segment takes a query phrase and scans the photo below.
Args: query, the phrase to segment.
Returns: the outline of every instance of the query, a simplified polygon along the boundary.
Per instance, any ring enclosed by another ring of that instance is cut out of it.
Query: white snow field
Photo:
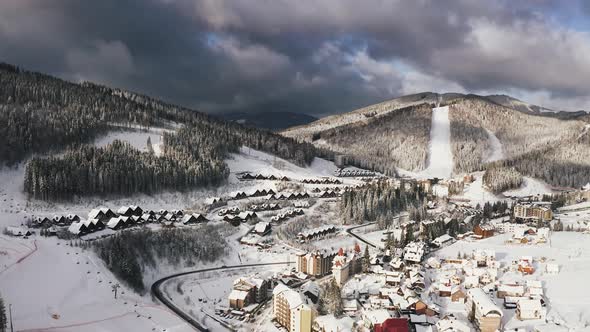
[[[149,296],[142,297],[134,293],[121,284],[116,301],[111,286],[119,281],[107,270],[100,260],[88,251],[67,246],[65,241],[58,241],[54,238],[37,237],[28,239],[0,236],[0,291],[6,302],[11,304],[15,331],[128,331],[192,331],[192,328],[165,307],[153,303]]]
[[[487,157],[486,162],[492,162],[504,159],[503,147],[501,142],[500,141],[493,132],[487,129],[486,130],[491,146],[491,150],[492,150],[489,156]]]
[[[577,232],[555,232],[551,234],[549,243],[538,245],[508,245],[504,243],[513,234],[504,234],[487,239],[472,242],[461,240],[436,252],[437,257],[456,257],[458,253],[470,253],[476,249],[495,249],[497,260],[506,266],[512,265],[512,261],[517,260],[522,256],[532,256],[534,260],[535,271],[532,275],[523,277],[519,274],[514,272],[507,272],[499,280],[529,279],[541,280],[548,303],[548,313],[547,318],[551,321],[558,321],[571,331],[587,331],[590,324],[590,288],[585,286],[587,279],[590,274],[590,235]],[[503,317],[503,324],[506,330],[522,327],[527,331],[533,331],[531,324],[538,325],[542,323],[538,321],[518,321],[511,312]],[[554,275],[545,273],[545,262],[555,263],[559,264],[559,273]]]
[[[426,169],[418,174],[422,176],[442,178],[447,179],[451,177],[453,169],[453,158],[451,148],[451,146],[449,112],[449,107],[447,106],[433,108],[429,150],[428,165]]]
[[[529,177],[523,177],[523,183],[520,188],[509,190],[504,192],[503,194],[508,197],[521,197],[541,194],[552,193],[553,191],[552,187],[543,181],[541,180]]]

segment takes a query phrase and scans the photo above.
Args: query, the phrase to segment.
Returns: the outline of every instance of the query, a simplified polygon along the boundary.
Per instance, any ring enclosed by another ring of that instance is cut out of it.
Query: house
[[[432,243],[434,245],[437,247],[441,247],[445,245],[452,244],[450,243],[454,242],[454,238],[447,234],[445,234],[443,235],[438,237],[433,240]]]
[[[413,264],[420,263],[425,253],[425,244],[422,242],[411,242],[404,247],[404,252],[403,257],[406,262],[409,263]]]
[[[68,231],[73,234],[78,236],[81,235],[85,234],[89,232],[87,227],[81,222],[76,222],[78,223],[73,223],[68,227]]]
[[[558,274],[559,272],[559,265],[555,263],[547,263],[546,266],[546,273],[549,274]]]
[[[286,328],[288,332],[312,332],[312,323],[316,315],[313,308],[301,294],[281,283],[280,283],[273,289],[273,315],[277,323]]]
[[[375,310],[365,310],[362,315],[363,320],[365,323],[365,327],[367,327],[373,331],[377,331],[378,326],[381,332],[382,330],[382,325],[388,319],[392,318],[392,314],[388,311],[384,309],[377,309]],[[407,325],[407,319],[406,322]]]
[[[522,256],[518,263],[518,271],[522,273],[523,274],[527,274],[529,275],[534,273],[534,269],[533,264],[532,266],[533,261],[532,257],[528,256]]]
[[[255,233],[261,236],[264,236],[270,233],[271,231],[271,226],[269,222],[259,222],[255,225],[254,229],[254,233]]]
[[[453,316],[446,316],[438,321],[435,325],[437,332],[471,332],[471,329],[467,323],[457,319]]]
[[[100,219],[98,220],[104,221],[111,220],[109,219],[118,216],[110,209],[105,207],[101,207],[101,208],[92,209],[89,213],[88,215],[88,219]]]
[[[69,224],[71,224],[73,222],[79,222],[81,219],[78,215],[74,214],[69,214],[65,217],[68,219]]]
[[[410,331],[408,319],[406,318],[396,318],[390,317],[392,318],[388,318],[380,324],[378,323],[374,325],[374,332],[408,332]]]
[[[493,303],[489,296],[480,288],[474,288],[467,291],[467,295],[466,308],[469,316],[473,319],[474,323],[479,329],[482,332],[495,332],[496,330],[500,330],[501,320],[503,315],[503,311],[497,305]]]
[[[125,223],[121,217],[114,217],[116,218],[111,218],[108,222],[106,226],[110,229],[117,230],[125,227],[126,226]]]
[[[498,286],[498,288],[496,296],[499,298],[510,297],[520,297],[524,296],[525,292],[525,289],[523,285],[511,284],[502,284]]]
[[[320,227],[309,230],[304,231],[297,234],[298,239],[304,241],[310,240],[315,238],[325,236],[332,233],[335,233],[337,229],[334,225],[325,225]]]
[[[54,216],[53,219],[53,224],[58,225],[64,225],[69,224],[69,223],[66,217],[64,216]]]
[[[453,287],[452,291],[451,292],[451,301],[454,302],[464,303],[465,301],[466,295],[464,291],[459,287]]]
[[[182,219],[182,223],[186,225],[196,224],[198,223],[207,222],[208,220],[206,217],[201,214],[185,214]]]
[[[490,224],[478,224],[473,228],[473,232],[477,237],[482,239],[492,237],[494,234],[494,226]]]
[[[545,319],[546,313],[546,309],[542,305],[540,299],[520,299],[517,303],[516,316],[521,320],[541,319]]]
[[[23,227],[12,226],[8,226],[7,228],[6,226],[6,230],[9,235],[16,236],[29,236],[32,234],[31,233],[27,228]]]

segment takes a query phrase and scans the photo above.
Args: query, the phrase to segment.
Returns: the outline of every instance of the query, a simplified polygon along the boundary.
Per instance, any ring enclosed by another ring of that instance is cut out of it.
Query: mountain
[[[286,129],[280,134],[346,155],[351,164],[369,168],[393,175],[401,169],[416,172],[424,171],[428,167],[431,138],[433,106],[449,106],[448,119],[450,123],[450,143],[453,159],[453,174],[458,175],[468,172],[483,170],[492,163],[518,169],[522,174],[540,178],[551,184],[559,186],[578,187],[586,183],[590,175],[590,128],[588,123],[576,118],[557,117],[540,112],[541,108],[518,101],[512,97],[485,96],[458,94],[440,94],[426,92],[397,98],[347,113],[327,117],[306,125]]]
[[[229,153],[237,152],[242,145],[275,155],[301,165],[308,165],[318,152],[311,144],[298,142],[275,133],[221,120],[200,112],[170,104],[139,94],[90,83],[77,84],[39,73],[27,71],[12,65],[0,63],[0,142],[0,166],[27,162],[24,184],[25,191],[33,197],[45,200],[66,199],[74,195],[94,195],[152,193],[167,190],[181,190],[221,184],[228,176],[230,171],[224,161]],[[121,128],[144,129],[167,126],[174,129],[162,132],[161,152],[157,154],[151,149],[143,153],[125,142],[116,141],[104,147],[89,145],[96,139]]]
[[[292,112],[278,112],[266,111],[264,112],[249,113],[243,112],[236,112],[221,114],[220,117],[228,121],[236,122],[248,126],[265,129],[269,129],[274,131],[281,130],[291,127],[308,124],[319,119],[307,114]]]

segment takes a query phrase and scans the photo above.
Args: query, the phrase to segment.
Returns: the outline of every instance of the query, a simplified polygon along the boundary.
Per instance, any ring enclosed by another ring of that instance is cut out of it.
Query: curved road
[[[226,266],[224,265],[217,267],[182,272],[170,275],[160,279],[153,283],[151,287],[151,293],[162,303],[193,327],[200,331],[209,331],[209,329],[201,324],[191,316],[187,314],[178,307],[169,299],[165,296],[160,289],[160,286],[165,282],[171,279],[181,276],[198,273],[221,270],[255,267],[261,266],[284,265],[290,264],[292,262],[274,262],[272,263],[261,263],[249,264]]]
[[[366,240],[352,231],[355,229],[369,226],[374,224],[377,222],[369,222],[371,223],[367,223],[357,226],[351,227],[347,229],[346,230],[347,233],[353,237],[364,243],[369,246],[375,248],[377,248],[374,244]]]

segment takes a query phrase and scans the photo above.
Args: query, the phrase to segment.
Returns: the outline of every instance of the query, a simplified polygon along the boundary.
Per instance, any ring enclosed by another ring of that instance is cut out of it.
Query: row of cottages
[[[68,227],[68,231],[73,234],[78,236],[83,235],[104,229],[106,225],[102,220],[98,219],[85,219],[87,220],[82,220],[78,222],[73,223]]]
[[[298,233],[297,238],[301,241],[308,241],[313,239],[318,238],[331,234],[335,233],[338,229],[333,225],[325,225],[314,229],[308,230]]]
[[[490,298],[481,288],[474,288],[467,291],[467,296],[466,307],[468,315],[470,318],[481,332],[494,332],[500,329],[503,312]]]
[[[299,208],[295,209],[291,209],[283,213],[280,213],[275,216],[271,217],[271,221],[276,223],[281,222],[294,217],[304,215],[305,213],[306,212],[302,209]]]
[[[22,226],[7,226],[6,229],[6,233],[12,236],[29,236],[32,234],[30,230]]]
[[[335,171],[334,175],[338,177],[370,177],[375,176],[375,173],[371,171],[366,170],[354,169],[339,169]]]
[[[75,214],[69,214],[66,216],[53,216],[53,218],[43,217],[38,217],[34,218],[32,223],[33,227],[49,227],[53,225],[60,226],[70,226],[73,222],[77,222],[81,220],[79,216]]]
[[[311,276],[320,277],[330,274],[332,272],[333,260],[336,255],[336,253],[325,250],[317,250],[312,252],[300,252],[296,254],[297,258],[296,270],[297,272],[306,274]]]
[[[260,211],[270,211],[282,209],[280,208],[282,207],[278,204],[274,203],[264,203],[262,204],[254,204],[250,205],[250,210],[253,211],[257,212]]]
[[[229,307],[235,310],[241,310],[254,304],[259,304],[266,301],[269,288],[269,282],[262,278],[253,277],[249,278],[237,278],[233,283],[232,290],[228,296]]]
[[[218,211],[218,216],[232,215],[236,215],[240,213],[240,211],[239,207],[229,207],[231,208],[220,209],[222,210]]]
[[[275,195],[276,193],[274,190],[270,189],[257,189],[248,196],[250,197],[262,197],[271,195]]]
[[[280,283],[273,289],[273,316],[276,322],[283,327],[289,332],[312,332],[312,324],[317,314],[311,300],[302,294],[281,283]]]
[[[243,222],[247,222],[258,218],[258,216],[255,212],[251,211],[243,211],[245,212],[241,212],[237,215],[227,215],[222,219],[225,221],[230,222],[232,225],[236,226]]]
[[[320,198],[332,198],[339,197],[340,195],[337,191],[331,190],[327,190],[325,191],[321,191],[318,196]]]
[[[306,199],[310,198],[310,195],[306,192],[296,192],[294,193],[286,193],[272,194],[267,196],[267,199],[280,200],[289,200]]]
[[[249,173],[245,173],[240,176],[239,175],[239,179],[244,180],[275,180],[286,181],[290,181],[290,179],[286,176],[279,177],[279,176],[272,175],[254,174]]]
[[[187,214],[183,216],[182,220],[182,224],[186,225],[190,225],[202,223],[210,221],[202,214],[198,214],[192,213],[194,214]]]
[[[338,252],[338,253],[333,260],[332,273],[334,277],[336,282],[339,286],[343,286],[346,281],[352,276],[356,274],[361,272],[362,266],[360,255],[360,247],[357,245],[355,245],[354,249],[346,252],[341,247]]]
[[[121,216],[129,216],[127,217],[136,216],[142,216],[143,214],[143,210],[139,207],[135,205],[130,205],[128,206],[123,206],[118,209],[117,213]]]
[[[316,179],[306,179],[302,180],[302,183],[307,184],[342,184],[342,181],[338,179],[328,178],[323,178],[319,179],[315,178]]]
[[[544,222],[553,220],[553,214],[552,210],[548,207],[543,205],[533,203],[531,204],[516,204],[514,207],[514,215],[515,219],[520,220],[525,222],[532,221],[539,221]]]
[[[120,216],[112,218],[107,222],[106,226],[110,229],[115,230],[117,230],[130,227],[139,224],[143,223],[145,221],[141,218],[143,217],[133,216]]]

